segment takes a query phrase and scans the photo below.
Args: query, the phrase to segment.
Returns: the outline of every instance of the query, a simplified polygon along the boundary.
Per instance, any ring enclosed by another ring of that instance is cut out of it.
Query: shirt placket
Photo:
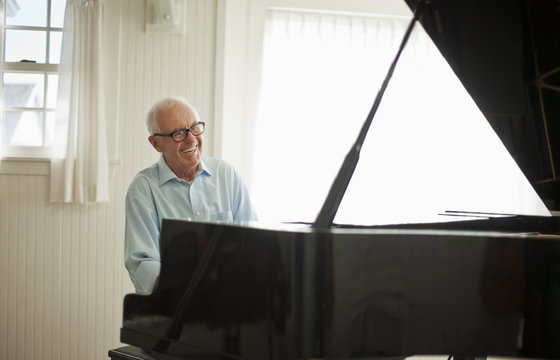
[[[203,214],[202,207],[202,203],[200,198],[199,197],[200,191],[196,191],[196,183],[193,179],[193,182],[189,184],[190,188],[189,197],[190,202],[194,220],[200,220]]]

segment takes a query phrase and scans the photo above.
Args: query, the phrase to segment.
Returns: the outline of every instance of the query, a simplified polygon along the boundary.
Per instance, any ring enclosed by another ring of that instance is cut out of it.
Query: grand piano
[[[125,295],[121,341],[129,346],[108,351],[112,359],[239,359],[256,360],[401,358],[417,355],[435,355],[465,359],[484,357],[536,358],[549,359],[560,358],[560,218],[554,215],[559,209],[560,127],[560,0],[432,0],[419,11],[419,1],[407,0],[419,21],[442,52],[552,214],[548,216],[493,214],[469,214],[469,220],[359,227],[330,223],[332,215],[313,224],[243,225],[164,220],[161,239],[162,264],[159,284],[151,295]]]

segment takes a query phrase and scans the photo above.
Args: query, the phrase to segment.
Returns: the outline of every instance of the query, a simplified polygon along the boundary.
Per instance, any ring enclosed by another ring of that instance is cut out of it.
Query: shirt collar
[[[170,180],[175,179],[179,180],[180,179],[170,168],[166,162],[163,155],[161,155],[158,161],[159,185],[163,184]],[[195,179],[199,174],[203,174],[211,176],[211,172],[206,165],[202,157],[200,163],[196,174],[195,175]]]

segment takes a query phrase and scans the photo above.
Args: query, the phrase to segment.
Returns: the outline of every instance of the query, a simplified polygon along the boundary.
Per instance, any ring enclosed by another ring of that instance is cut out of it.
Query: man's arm
[[[250,221],[254,221],[258,220],[257,214],[252,204],[250,197],[249,192],[244,182],[241,177],[232,166],[232,177],[231,184],[233,184],[233,189],[234,199],[232,212],[233,212],[234,221],[239,222]]]
[[[125,205],[125,266],[135,287],[137,293],[142,294],[149,294],[153,290],[160,272],[160,257],[159,246],[160,226],[155,207],[148,184],[143,178],[137,178],[132,183],[127,193]]]

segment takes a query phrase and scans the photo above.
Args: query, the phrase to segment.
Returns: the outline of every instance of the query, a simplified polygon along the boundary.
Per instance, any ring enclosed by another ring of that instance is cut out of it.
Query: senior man
[[[137,293],[150,294],[156,285],[160,270],[160,252],[159,247],[162,219],[166,218],[205,221],[243,222],[257,219],[246,186],[234,168],[225,161],[202,156],[203,133],[205,128],[205,123],[200,121],[199,116],[195,108],[182,98],[165,98],[155,103],[147,114],[148,139],[155,150],[161,153],[159,161],[138,173],[130,184],[126,197],[125,250],[125,264]]]

